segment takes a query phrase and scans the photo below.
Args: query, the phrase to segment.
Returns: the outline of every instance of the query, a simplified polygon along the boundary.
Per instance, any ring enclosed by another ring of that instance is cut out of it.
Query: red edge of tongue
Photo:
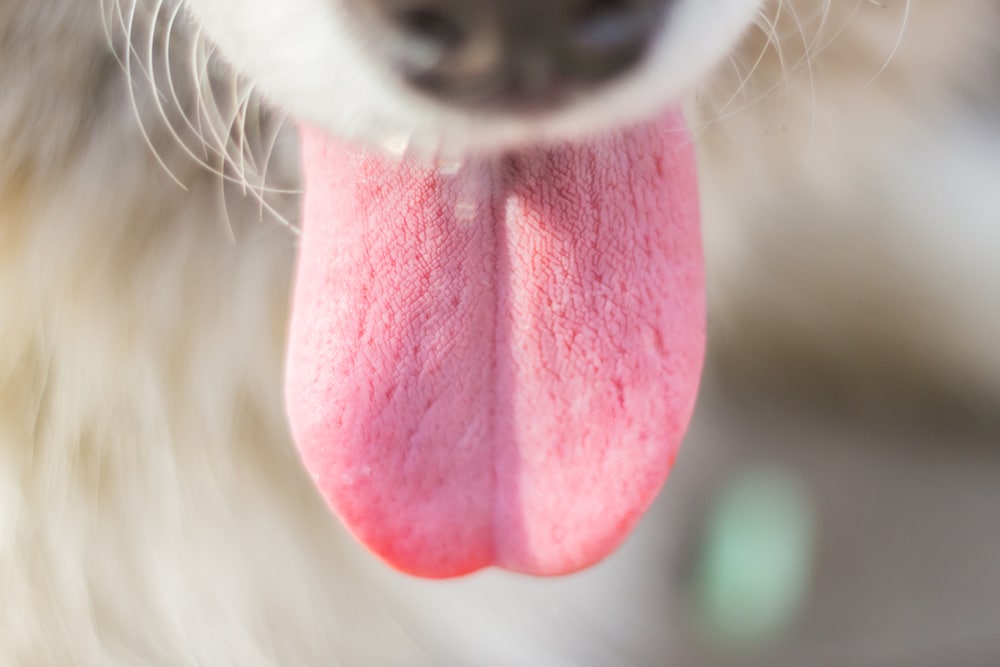
[[[565,574],[593,565],[623,542],[665,481],[693,409],[704,351],[704,285],[693,147],[678,112],[588,143],[522,152],[498,162],[465,165],[451,173],[406,161],[398,162],[341,145],[317,129],[302,129],[307,190],[288,356],[286,396],[293,432],[304,462],[325,498],[357,538],[397,569],[425,577],[452,577],[491,565],[537,575]]]

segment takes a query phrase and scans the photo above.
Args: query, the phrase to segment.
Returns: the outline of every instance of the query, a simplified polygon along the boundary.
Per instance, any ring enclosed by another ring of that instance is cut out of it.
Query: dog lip
[[[550,89],[544,94],[525,95],[517,85],[507,85],[489,96],[474,103],[471,108],[478,110],[489,111],[525,117],[535,118],[560,111],[571,104],[574,97],[571,93],[569,87],[559,87]]]
[[[513,76],[498,77],[458,87],[449,86],[433,75],[416,74],[407,77],[407,82],[430,100],[452,108],[478,112],[497,112],[519,115],[535,116],[556,112],[571,104],[578,95],[578,87],[560,78],[554,79],[541,90],[535,89]]]

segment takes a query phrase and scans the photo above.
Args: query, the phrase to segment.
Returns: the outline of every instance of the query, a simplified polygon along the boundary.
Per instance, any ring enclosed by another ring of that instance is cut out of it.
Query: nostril
[[[460,46],[465,38],[464,32],[458,23],[446,16],[443,12],[431,7],[418,7],[400,10],[395,13],[393,17],[394,22],[404,38],[412,39],[427,46],[431,46],[442,51],[450,51]]]
[[[443,66],[453,54],[462,47],[467,37],[462,25],[453,19],[445,12],[429,5],[419,5],[399,8],[389,13],[386,18],[392,30],[392,35],[386,43],[386,47],[399,67],[409,76],[423,76]]]
[[[632,0],[585,0],[573,16],[572,40],[577,49],[597,55],[603,53],[624,49],[641,48],[651,29],[650,23],[655,18]]]

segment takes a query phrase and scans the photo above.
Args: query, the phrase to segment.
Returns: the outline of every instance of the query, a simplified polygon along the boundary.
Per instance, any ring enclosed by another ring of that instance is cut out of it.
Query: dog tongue
[[[622,542],[664,482],[693,407],[704,347],[703,277],[693,152],[677,113],[588,143],[524,151],[500,160],[444,168],[374,155],[342,145],[315,129],[303,129],[306,199],[288,362],[287,397],[293,432],[307,467],[325,498],[357,537],[396,568],[421,576],[446,577],[493,565],[533,574],[563,574],[594,564]]]

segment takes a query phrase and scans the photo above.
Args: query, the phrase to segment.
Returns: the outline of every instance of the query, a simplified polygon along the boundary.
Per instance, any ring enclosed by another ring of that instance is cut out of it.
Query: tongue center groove
[[[506,376],[509,370],[503,362],[505,358],[504,350],[511,333],[505,310],[511,288],[510,252],[508,235],[507,202],[509,196],[508,183],[505,177],[509,156],[503,156],[491,162],[490,210],[494,232],[495,248],[492,280],[495,288],[493,355],[493,389],[496,397],[490,407],[493,456],[492,469],[492,557],[494,562],[502,562],[501,547],[505,539],[503,533],[511,524],[510,518],[504,515],[511,511],[501,501],[499,490],[502,478],[503,448],[514,441],[510,426],[514,418],[508,413],[513,403],[509,398],[514,389],[512,380]]]

